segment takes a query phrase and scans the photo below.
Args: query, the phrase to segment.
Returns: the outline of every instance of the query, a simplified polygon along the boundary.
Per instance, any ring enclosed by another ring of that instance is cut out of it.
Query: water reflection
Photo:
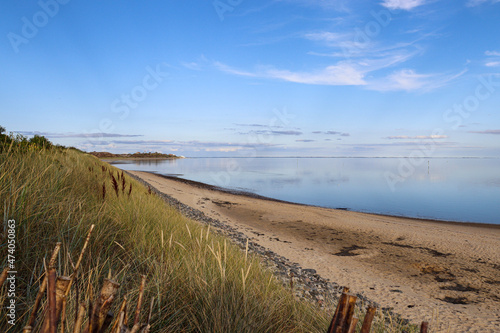
[[[334,208],[345,207],[351,210],[434,219],[491,223],[500,224],[500,179],[498,175],[500,159],[432,159],[424,163],[402,182],[398,183],[394,192],[389,187],[384,176],[387,171],[393,172],[397,169],[399,160],[390,158],[258,158],[251,159],[239,158],[192,158],[179,160],[147,160],[119,161],[117,167],[127,170],[139,170],[171,175],[181,175],[189,179],[232,189],[241,189],[277,199]]]

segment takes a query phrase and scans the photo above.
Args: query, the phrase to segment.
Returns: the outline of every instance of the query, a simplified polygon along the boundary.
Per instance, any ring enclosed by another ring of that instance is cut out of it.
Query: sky
[[[317,0],[185,0],[117,1],[41,0],[37,1],[3,1],[0,5],[0,125],[13,132],[27,136],[44,135],[55,143],[90,151],[125,153],[154,151],[192,157],[323,156],[500,157],[500,0],[381,0],[377,1]]]

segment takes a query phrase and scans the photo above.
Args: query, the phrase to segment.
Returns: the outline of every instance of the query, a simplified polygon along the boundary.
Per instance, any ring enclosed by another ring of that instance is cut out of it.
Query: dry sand
[[[294,204],[224,192],[192,182],[173,179],[145,172],[131,172],[158,189],[185,204],[204,212],[207,216],[218,219],[238,229],[257,243],[283,256],[305,268],[315,269],[321,276],[348,287],[385,307],[391,307],[398,313],[414,322],[429,321],[436,327],[436,314],[439,321],[439,332],[500,332],[500,226],[441,222],[361,213]]]

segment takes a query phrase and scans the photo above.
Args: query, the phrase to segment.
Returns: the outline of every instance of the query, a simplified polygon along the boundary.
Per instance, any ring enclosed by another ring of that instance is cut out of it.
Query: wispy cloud
[[[283,128],[283,126],[277,125],[267,125],[254,123],[252,124],[246,124],[236,123],[233,125],[244,127],[249,127],[266,128]]]
[[[498,130],[491,130],[475,131],[469,131],[469,133],[486,134],[500,135],[500,129],[496,129]]]
[[[305,143],[316,142],[316,140],[308,139],[301,139],[297,140],[294,141],[298,142],[302,142]]]
[[[227,142],[199,141],[195,140],[191,141],[157,140],[111,140],[107,141],[100,141],[96,143],[85,143],[80,145],[79,148],[86,150],[117,149],[122,150],[146,150],[187,151],[226,152],[233,152],[241,150],[256,149],[263,149],[273,147],[279,147],[279,144],[263,143],[249,143]]]
[[[345,137],[347,137],[351,135],[348,133],[337,131],[330,130],[328,131],[314,131],[311,133],[316,134],[320,134],[333,135],[337,135]]]
[[[348,32],[341,33],[328,31],[320,31],[305,33],[303,38],[331,48],[334,52],[322,53],[312,51],[307,54],[311,55],[353,59],[361,59],[360,64],[369,60],[373,61],[377,60],[378,64],[388,62],[387,66],[382,66],[379,68],[384,68],[394,63],[405,61],[409,59],[420,52],[420,48],[415,44],[431,35],[425,34],[420,37],[407,42],[400,42],[388,45],[385,45],[365,35],[359,33],[359,27],[346,28]]]
[[[485,62],[485,66],[490,67],[499,67],[500,65],[500,52],[494,51],[486,51],[484,54],[490,58],[487,58]]]
[[[485,51],[485,55],[490,56],[496,56],[500,57],[500,52],[494,51]]]
[[[247,71],[234,68],[216,61],[215,66],[220,70],[227,73],[240,76],[261,78],[283,80],[283,81],[315,85],[362,85],[366,84],[364,80],[364,74],[349,63],[347,62],[338,62],[337,64],[314,70],[310,72],[300,72],[283,69],[279,69],[269,66],[259,66],[253,71]]]
[[[209,64],[209,60],[202,54],[203,55],[200,55],[196,61],[185,61],[181,62],[181,65],[188,69],[196,71],[200,71],[203,70],[206,65]]]
[[[214,66],[223,72],[239,76],[279,80],[304,84],[317,85],[345,86],[349,85],[356,86],[365,86],[369,89],[383,91],[394,91],[431,90],[446,84],[461,73],[454,75],[432,74],[420,74],[411,69],[403,69],[384,77],[377,77],[375,72],[384,69],[395,67],[406,62],[422,52],[421,48],[416,45],[417,41],[425,37],[407,42],[403,42],[384,46],[371,41],[358,42],[354,33],[341,33],[324,31],[302,34],[305,39],[321,43],[334,50],[330,53],[323,53],[309,52],[310,55],[337,57],[345,60],[335,61],[332,65],[307,71],[295,71],[287,69],[278,69],[272,66],[258,66],[252,70],[244,70],[215,61]]]
[[[404,146],[412,147],[417,146],[421,146],[424,144],[420,141],[401,141],[401,142],[380,143],[376,143],[348,144],[344,144],[342,145],[347,146],[362,147],[360,146],[369,147],[406,147]],[[434,145],[442,147],[463,147],[454,142],[450,142],[445,141],[441,142],[433,142],[432,145]],[[427,143],[430,144],[432,143]]]
[[[377,79],[370,82],[367,88],[371,90],[382,91],[430,91],[441,87],[464,74],[468,70],[464,70],[456,74],[443,74],[439,73],[425,74],[420,74],[411,69],[402,69],[391,74],[383,79]]]
[[[385,137],[385,139],[396,140],[412,139],[427,140],[444,139],[449,137],[446,135],[424,135],[412,136],[402,135],[400,136],[391,136]]]
[[[390,9],[395,10],[395,9],[410,10],[426,3],[426,1],[424,0],[385,0],[380,4],[383,6]]]
[[[177,143],[173,140],[111,140],[107,142],[109,143],[118,144],[123,144],[142,145],[172,145]]]
[[[250,72],[237,69],[231,67],[227,65],[220,62],[215,62],[214,64],[216,68],[222,71],[227,73],[236,75],[241,76],[253,77],[257,77],[258,75],[255,73]]]
[[[245,132],[241,132],[238,134],[246,135],[250,134],[257,135],[279,135],[296,136],[304,134],[300,131],[294,130],[251,130],[253,131]]]
[[[125,134],[109,133],[52,133],[48,132],[28,131],[20,131],[16,133],[29,136],[33,135],[37,135],[44,136],[48,138],[102,138],[123,137],[140,137],[144,135]]]

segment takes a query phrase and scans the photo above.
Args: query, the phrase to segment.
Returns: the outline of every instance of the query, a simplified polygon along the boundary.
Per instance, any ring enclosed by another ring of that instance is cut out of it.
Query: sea
[[[159,160],[116,160],[111,162],[123,170],[146,171],[200,182],[236,191],[241,191],[286,201],[324,207],[379,214],[448,221],[496,224],[500,224],[500,158],[436,158],[413,160],[406,158],[305,158],[289,157],[283,158],[256,157],[252,158],[190,158]]]

